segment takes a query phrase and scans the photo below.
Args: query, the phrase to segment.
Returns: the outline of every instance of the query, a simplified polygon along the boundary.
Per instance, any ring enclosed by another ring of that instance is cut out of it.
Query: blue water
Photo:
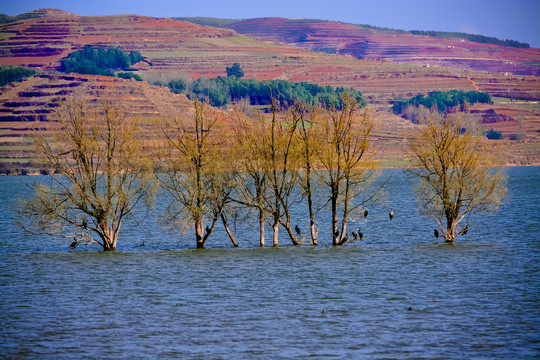
[[[402,171],[396,170],[387,187],[387,197],[380,205],[370,208],[370,221],[354,224],[362,227],[366,240],[339,247],[330,247],[331,239],[326,230],[327,214],[321,214],[320,247],[291,247],[283,230],[280,235],[281,248],[258,248],[258,232],[255,225],[244,220],[237,227],[239,248],[233,248],[222,229],[209,239],[206,250],[195,250],[193,233],[162,230],[155,222],[166,200],[158,199],[157,208],[148,213],[141,209],[135,218],[125,224],[116,253],[104,253],[95,245],[70,250],[67,240],[27,235],[13,225],[15,214],[9,211],[18,196],[28,196],[29,190],[24,184],[40,178],[30,177],[0,177],[0,358],[31,359],[108,359],[127,358],[240,359],[311,358],[361,359],[394,358],[445,359],[492,358],[523,359],[540,357],[540,167],[509,168],[508,200],[498,212],[471,219],[469,233],[450,246],[433,237],[434,223],[418,215],[412,191],[413,181]],[[295,210],[296,219],[303,228],[306,222],[302,209]],[[395,220],[387,221],[387,209],[394,208]],[[271,233],[267,228],[267,243],[271,243]]]

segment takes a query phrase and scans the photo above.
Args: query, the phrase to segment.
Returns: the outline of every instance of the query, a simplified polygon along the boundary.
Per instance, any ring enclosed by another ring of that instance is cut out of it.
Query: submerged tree
[[[241,171],[239,172],[238,191],[239,197],[235,200],[241,204],[257,211],[257,217],[259,225],[259,243],[261,247],[265,247],[265,220],[266,208],[265,206],[269,196],[268,191],[269,186],[266,171],[265,173],[266,164],[263,147],[266,123],[260,113],[258,118],[254,119],[243,117],[237,118],[237,126],[235,127],[236,149],[236,155],[239,160]]]
[[[473,213],[484,211],[493,211],[497,209],[506,191],[506,177],[502,168],[495,168],[499,161],[485,146],[476,132],[466,125],[462,118],[456,117],[443,117],[433,113],[427,120],[422,131],[410,145],[411,164],[413,168],[410,172],[421,180],[417,190],[418,205],[422,214],[428,215],[436,221],[446,242],[452,242],[460,235],[464,235],[468,230],[468,225],[460,226],[461,222]]]
[[[224,212],[231,199],[231,193],[235,187],[235,177],[233,173],[233,162],[227,156],[228,149],[221,139],[223,135],[222,118],[218,115],[211,117],[207,116],[204,103],[195,100],[194,105],[195,114],[192,121],[177,118],[162,128],[168,144],[161,156],[162,164],[165,168],[164,174],[157,177],[163,188],[172,196],[174,200],[169,207],[170,218],[183,226],[194,225],[197,248],[204,248],[206,241],[212,233],[217,223],[221,219],[234,245],[237,246],[236,240],[229,230]],[[204,226],[205,220],[210,221],[210,226]]]
[[[321,117],[321,123],[319,145],[316,150],[318,160],[322,169],[318,173],[321,177],[324,184],[330,188],[329,204],[331,209],[333,245],[340,245],[346,241],[347,224],[353,213],[375,200],[382,186],[377,189],[371,189],[377,176],[374,164],[366,159],[366,152],[369,146],[369,136],[373,127],[373,122],[367,110],[361,115],[357,113],[358,101],[347,93],[342,93],[342,109],[333,109]],[[341,220],[341,229],[338,228]]]
[[[80,97],[69,99],[62,105],[57,113],[59,129],[50,136],[42,135],[36,137],[37,153],[42,157],[43,165],[52,170],[49,183],[36,183],[33,186],[36,195],[30,199],[20,201],[19,212],[29,217],[31,221],[28,225],[24,221],[20,224],[26,229],[34,232],[38,230],[50,234],[66,235],[66,227],[75,232],[75,238],[71,246],[76,246],[80,241],[95,242],[102,246],[103,250],[112,251],[116,249],[119,231],[126,216],[131,213],[140,200],[153,194],[153,177],[140,139],[136,138],[138,128],[133,120],[125,118],[120,110],[104,100],[98,107],[91,107],[89,102]]]
[[[237,139],[240,161],[242,165],[241,175],[243,179],[239,187],[241,197],[238,202],[257,210],[260,229],[260,245],[264,247],[264,222],[267,215],[271,218],[270,222],[273,230],[273,247],[279,246],[279,226],[284,227],[294,245],[299,245],[299,237],[293,232],[290,208],[296,200],[295,193],[298,176],[299,150],[295,133],[298,121],[282,121],[277,110],[276,98],[271,97],[271,116],[266,116],[260,112],[255,119],[239,119],[237,129]]]
[[[297,101],[290,110],[293,121],[297,123],[297,133],[300,140],[300,151],[302,172],[300,176],[300,186],[306,198],[308,207],[311,244],[318,245],[317,239],[318,231],[318,227],[315,220],[314,187],[315,177],[313,173],[316,169],[316,158],[315,154],[317,146],[317,139],[316,134],[317,126],[320,126],[321,107],[315,106],[309,106],[304,103]]]

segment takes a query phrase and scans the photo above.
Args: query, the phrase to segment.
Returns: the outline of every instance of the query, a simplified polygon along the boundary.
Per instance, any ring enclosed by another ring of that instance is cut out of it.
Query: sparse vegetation
[[[172,17],[172,19],[182,21],[190,22],[196,24],[208,26],[219,27],[226,27],[226,26],[236,22],[241,21],[240,19],[228,19],[222,18],[202,17]]]
[[[493,44],[503,46],[507,46],[526,49],[530,48],[530,44],[508,39],[504,40],[499,39],[494,37],[490,37],[476,34],[472,34],[456,32],[429,31],[414,30],[410,32],[415,35],[420,35],[436,37],[449,38],[458,38],[468,40],[473,42]]]

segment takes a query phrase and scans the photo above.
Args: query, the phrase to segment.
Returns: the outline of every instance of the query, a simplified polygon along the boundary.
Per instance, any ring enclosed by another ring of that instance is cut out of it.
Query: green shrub
[[[177,79],[179,80],[174,80],[170,81],[167,85],[170,89],[173,92],[178,94],[184,92],[187,88],[187,83],[183,80]]]
[[[3,86],[9,83],[22,81],[25,78],[34,76],[37,72],[23,67],[15,66],[0,66],[0,86]]]
[[[501,140],[505,137],[503,135],[500,131],[494,130],[493,128],[486,132],[486,137],[491,140]]]
[[[125,79],[130,79],[132,78],[138,81],[143,81],[141,77],[133,72],[120,72],[116,74],[116,76]]]
[[[244,72],[239,63],[235,63],[230,67],[226,67],[227,78],[228,77],[232,77],[241,78],[244,76]]]

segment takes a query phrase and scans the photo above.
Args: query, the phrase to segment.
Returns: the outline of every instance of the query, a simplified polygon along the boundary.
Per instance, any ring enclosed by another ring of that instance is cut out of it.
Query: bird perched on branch
[[[368,214],[368,210],[366,209],[364,212],[364,218],[367,218]]]
[[[297,226],[299,225],[295,225],[295,231],[299,237],[301,234],[301,229]]]
[[[468,229],[468,225],[466,225],[462,232],[463,235],[467,234],[469,227]]]
[[[434,229],[434,235],[437,239],[439,237],[439,233],[437,229]]]

